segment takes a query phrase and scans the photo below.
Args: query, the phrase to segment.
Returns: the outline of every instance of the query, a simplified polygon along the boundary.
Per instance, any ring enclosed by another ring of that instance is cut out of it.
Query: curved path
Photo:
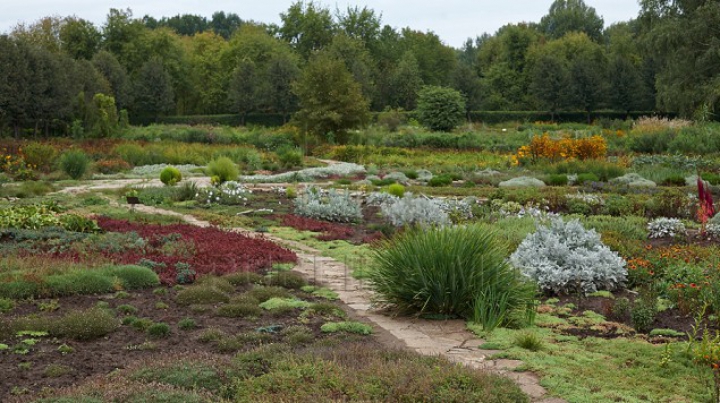
[[[499,351],[478,349],[484,342],[466,329],[465,322],[458,320],[428,320],[413,318],[384,316],[374,311],[371,304],[372,293],[362,281],[356,279],[350,275],[351,270],[344,264],[328,257],[321,256],[321,252],[298,242],[290,241],[264,234],[260,234],[241,228],[236,228],[232,230],[251,237],[263,237],[293,249],[299,257],[299,265],[293,269],[338,293],[340,300],[354,310],[358,316],[364,317],[377,326],[383,328],[398,339],[409,348],[423,355],[442,356],[452,361],[505,376],[513,379],[534,403],[564,403],[563,399],[548,397],[545,389],[539,385],[539,378],[531,372],[517,372],[513,370],[523,364],[521,361],[504,359],[492,360],[487,358]],[[199,220],[191,215],[183,214],[150,206],[136,205],[135,210],[145,213],[175,216],[191,224],[203,227],[212,226],[209,222]]]

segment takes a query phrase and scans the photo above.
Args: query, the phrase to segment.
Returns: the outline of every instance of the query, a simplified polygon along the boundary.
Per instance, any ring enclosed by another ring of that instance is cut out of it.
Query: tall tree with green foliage
[[[335,24],[329,10],[311,1],[306,3],[302,1],[297,1],[290,6],[287,12],[280,14],[282,22],[280,29],[280,34],[281,38],[290,43],[293,47],[303,58],[308,59],[314,51],[321,50],[331,42],[335,31]]]
[[[90,60],[99,51],[102,40],[102,35],[98,29],[89,21],[75,17],[68,17],[64,19],[59,32],[59,37],[62,50],[71,57],[75,59],[83,59]]]
[[[286,121],[286,116],[297,109],[297,97],[292,90],[293,85],[300,75],[300,68],[298,67],[296,57],[291,54],[280,53],[273,56],[268,64],[265,83],[262,92],[264,101],[268,108],[272,111],[283,115],[283,121]]]
[[[392,81],[394,92],[393,107],[400,107],[406,110],[412,110],[416,108],[418,92],[423,84],[418,63],[414,55],[411,51],[407,51],[399,62],[395,71],[392,77]]]
[[[417,114],[419,122],[431,130],[440,131],[450,131],[456,127],[462,122],[465,112],[465,102],[460,92],[451,88],[434,86],[425,86],[419,93],[418,99]]]
[[[125,69],[113,54],[107,51],[100,51],[93,57],[92,62],[96,70],[106,79],[110,86],[112,96],[115,100],[116,106],[120,109],[126,108],[131,102],[131,84]]]
[[[310,59],[300,78],[294,86],[294,91],[299,100],[300,109],[295,115],[298,125],[302,128],[324,140],[344,144],[348,139],[348,131],[366,124],[370,117],[368,100],[364,98],[359,84],[353,79],[352,75],[347,69],[344,62],[331,56],[324,51]]]
[[[561,107],[566,104],[567,89],[569,78],[569,73],[566,65],[566,61],[561,59],[557,55],[549,54],[542,54],[538,59],[534,61],[531,71],[531,75],[530,92],[536,99],[540,107],[550,112],[553,120],[555,113],[559,111]]]
[[[152,117],[155,121],[161,115],[169,113],[173,111],[175,105],[174,100],[174,94],[170,75],[165,69],[161,60],[157,58],[153,58],[142,65],[138,72],[133,85],[133,98],[132,110],[138,115]]]
[[[260,103],[258,98],[259,92],[257,82],[257,74],[254,62],[248,59],[243,59],[238,63],[237,67],[233,70],[228,91],[229,99],[233,109],[241,115],[241,123],[245,125],[245,119],[248,113],[256,109]]]
[[[558,39],[571,32],[583,32],[595,42],[599,42],[602,38],[604,23],[603,19],[599,16],[594,8],[589,6],[582,0],[555,0],[550,7],[548,14],[542,17],[538,28],[552,39]]]

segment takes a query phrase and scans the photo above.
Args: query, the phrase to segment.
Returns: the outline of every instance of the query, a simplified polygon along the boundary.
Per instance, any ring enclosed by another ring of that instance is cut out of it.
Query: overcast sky
[[[439,0],[432,1],[410,0],[375,0],[337,1],[324,0],[315,2],[330,8],[344,10],[349,6],[366,6],[382,16],[382,22],[397,28],[409,27],[422,31],[433,30],[446,44],[459,48],[467,38],[477,36],[485,32],[493,33],[504,24],[522,22],[538,22],[547,12],[553,0]],[[294,0],[267,0],[245,1],[217,0],[213,1],[183,0],[0,0],[0,32],[8,32],[19,22],[31,23],[43,17],[54,15],[63,16],[74,15],[91,21],[99,27],[103,23],[110,8],[131,9],[135,17],[141,17],[147,14],[157,18],[182,14],[194,14],[210,17],[214,11],[235,12],[241,19],[269,23],[280,23],[279,14],[287,10]],[[637,16],[639,8],[637,0],[585,0],[588,5],[594,7],[604,19],[606,26],[618,21],[626,21]]]

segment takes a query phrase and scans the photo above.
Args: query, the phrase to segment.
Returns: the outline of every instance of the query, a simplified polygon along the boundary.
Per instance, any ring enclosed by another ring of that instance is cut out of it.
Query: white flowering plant
[[[543,290],[559,293],[581,292],[586,294],[601,290],[613,290],[623,285],[627,276],[626,261],[601,242],[599,234],[593,229],[586,230],[578,220],[564,221],[560,218],[553,218],[547,226],[540,224],[535,232],[528,235],[510,257],[510,262],[526,276],[536,281]]]
[[[248,202],[252,194],[252,190],[238,182],[232,181],[227,181],[217,187],[211,187],[201,188],[196,194],[195,199],[198,203],[208,205],[214,204],[229,205],[246,205]]]
[[[675,218],[659,217],[648,223],[647,228],[649,232],[649,238],[653,239],[662,238],[671,238],[680,235],[684,235],[686,231],[685,225],[679,219]]]

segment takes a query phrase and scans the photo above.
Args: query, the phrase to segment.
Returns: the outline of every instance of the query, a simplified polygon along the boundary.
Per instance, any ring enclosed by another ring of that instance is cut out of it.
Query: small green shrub
[[[635,300],[630,312],[631,320],[634,328],[639,332],[647,332],[652,329],[652,326],[655,320],[657,313],[656,301],[651,297],[641,296]]]
[[[596,182],[600,181],[600,179],[596,174],[592,173],[580,173],[582,174],[578,174],[576,182],[579,184],[583,184],[587,182]]]
[[[123,317],[121,321],[121,324],[124,326],[132,326],[138,319],[137,317],[133,315],[128,315],[130,316]]]
[[[45,283],[51,296],[59,296],[95,294],[112,292],[115,288],[115,284],[113,278],[105,275],[98,271],[87,270],[74,272],[58,275],[53,275],[45,277]]]
[[[517,334],[514,338],[513,343],[519,347],[527,350],[536,352],[542,350],[544,347],[544,343],[542,337],[538,333],[530,331],[524,331]]]
[[[222,183],[236,180],[239,174],[239,170],[237,165],[233,161],[226,157],[220,157],[208,163],[207,170],[207,174],[212,177],[217,177],[218,181]]]
[[[282,148],[277,151],[278,159],[280,163],[283,167],[288,169],[302,167],[303,165],[303,153],[301,149],[295,148],[288,148]]]
[[[261,302],[259,300],[252,296],[247,294],[248,293],[245,293],[231,297],[230,304],[248,304],[257,305]]]
[[[327,323],[321,326],[321,331],[325,333],[334,333],[343,332],[356,334],[367,335],[372,334],[373,330],[371,326],[359,322],[347,321],[342,322],[335,322]]]
[[[51,335],[56,331],[59,335],[77,340],[84,341],[96,339],[104,336],[115,330],[120,323],[110,310],[99,308],[91,308],[83,311],[71,311],[57,321],[57,327],[54,331],[50,330]]]
[[[158,309],[165,310],[169,308],[169,306],[167,303],[160,301],[155,303],[155,309]]]
[[[208,276],[204,276],[197,279],[196,284],[198,286],[210,287],[215,288],[222,291],[226,293],[231,293],[235,291],[234,285],[230,283],[227,279],[223,277]]]
[[[147,328],[147,332],[151,337],[156,338],[164,338],[170,335],[170,326],[165,323],[155,323]]]
[[[123,305],[119,305],[116,309],[119,313],[121,313],[125,315],[132,315],[137,313],[138,309],[135,307],[131,305],[127,304],[121,304]]]
[[[231,284],[235,286],[239,286],[249,284],[257,284],[263,281],[263,277],[259,274],[251,272],[238,272],[223,276],[222,278],[226,280]]]
[[[568,179],[567,175],[563,174],[550,174],[552,175],[548,175],[545,179],[545,183],[551,186],[566,186],[568,183]]]
[[[195,320],[191,318],[183,318],[185,319],[181,319],[178,323],[178,328],[182,330],[191,330],[197,328],[197,324]]]
[[[141,331],[145,331],[151,327],[154,323],[151,319],[147,318],[138,318],[130,324],[132,327],[136,329]]]
[[[24,159],[27,164],[34,166],[39,170],[46,173],[51,171],[57,157],[57,150],[51,145],[35,142],[31,142],[23,148]]]
[[[346,317],[346,314],[341,308],[334,304],[329,302],[320,302],[318,303],[313,303],[307,308],[303,314],[305,316],[312,316],[333,317],[342,318]]]
[[[178,292],[175,298],[176,301],[179,305],[186,306],[193,304],[204,304],[225,303],[229,301],[229,297],[228,294],[217,288],[205,286],[192,286]]]
[[[158,275],[151,269],[143,266],[131,265],[124,265],[122,266],[113,266],[105,268],[104,271],[109,275],[119,278],[122,282],[122,287],[127,290],[132,290],[149,288],[161,284]]]
[[[685,186],[686,184],[685,176],[680,174],[673,174],[668,176],[667,176],[662,180],[661,184],[667,186]]]
[[[428,186],[435,187],[440,187],[449,186],[452,182],[452,178],[450,175],[446,174],[442,174],[442,175],[433,176],[428,182]]]
[[[56,378],[71,374],[75,371],[72,368],[64,365],[58,364],[50,364],[44,369],[43,374],[46,377],[52,378]]]
[[[285,271],[281,272],[274,273],[269,276],[265,278],[265,284],[269,286],[280,286],[289,289],[294,289],[298,290],[307,285],[308,284],[304,277],[300,273],[294,272]]]
[[[160,175],[160,179],[163,184],[167,186],[173,186],[182,180],[182,175],[180,171],[176,168],[171,166],[168,166],[161,171]]]
[[[393,184],[388,187],[388,193],[397,197],[401,198],[404,196],[405,192],[405,188],[403,185],[399,184],[395,183],[397,184]]]
[[[61,169],[69,176],[73,179],[79,179],[86,173],[90,160],[84,152],[79,150],[70,150],[61,155],[60,162]]]
[[[5,313],[11,311],[15,306],[15,301],[11,299],[5,298],[0,298],[0,313]]]
[[[219,307],[216,312],[217,315],[222,317],[243,318],[258,317],[262,315],[262,310],[257,304],[247,303],[229,303],[231,304],[226,304]]]
[[[219,329],[215,328],[208,328],[199,335],[197,340],[202,343],[207,343],[214,342],[227,337],[227,334],[223,331]]]
[[[291,345],[300,345],[309,343],[313,341],[315,337],[311,329],[305,326],[291,326],[282,330],[281,333],[284,341]]]
[[[422,125],[433,131],[450,131],[461,123],[464,117],[465,111],[465,102],[461,93],[451,88],[435,86],[425,86],[419,91],[416,112],[418,120]]]

